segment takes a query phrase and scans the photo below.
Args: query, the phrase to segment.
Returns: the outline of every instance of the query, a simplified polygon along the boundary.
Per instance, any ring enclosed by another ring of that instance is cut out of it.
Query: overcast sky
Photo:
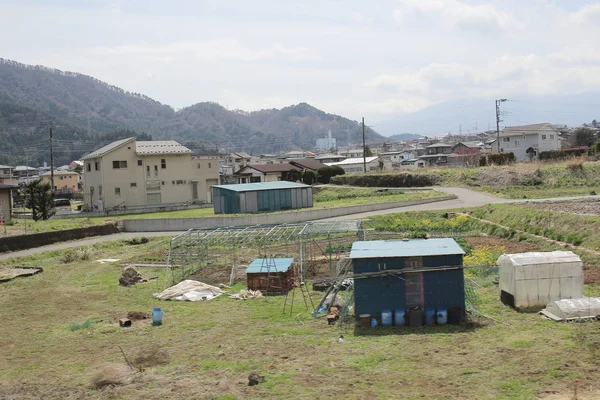
[[[428,0],[364,1],[304,0],[292,6],[291,1],[232,0],[129,0],[37,0],[0,0],[0,57],[87,74],[130,91],[140,92],[177,108],[203,101],[215,101],[231,109],[254,110],[307,102],[327,111],[358,120],[362,115],[376,120],[421,109],[435,103],[462,98],[592,92],[600,91],[600,2],[572,0],[506,0],[486,1],[464,0]]]

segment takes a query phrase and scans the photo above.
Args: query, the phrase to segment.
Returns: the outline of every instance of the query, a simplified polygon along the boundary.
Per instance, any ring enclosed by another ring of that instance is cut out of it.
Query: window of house
[[[113,161],[113,169],[126,169],[127,167],[127,161],[125,160],[121,161]]]
[[[59,180],[63,180],[63,176],[59,176]]]
[[[519,147],[520,145],[520,141],[516,140],[515,143],[515,147]]]
[[[550,139],[554,139],[554,135],[552,133],[550,136]]]
[[[197,168],[200,169],[201,169],[201,163],[197,163]]]
[[[87,171],[90,172],[91,170],[91,163],[87,163]]]
[[[154,176],[157,177],[158,177],[158,166],[156,165],[154,165]]]
[[[94,164],[95,165],[95,169],[97,172],[100,168],[100,163],[97,161],[96,160]]]
[[[547,136],[548,135],[543,134],[542,136],[542,140],[545,140]]]
[[[153,181],[147,181],[146,184],[146,190],[149,191],[160,191],[161,182],[152,180]]]
[[[161,169],[166,169],[166,159],[161,159]]]
[[[162,181],[161,184],[163,186],[165,186],[165,181]]]
[[[212,163],[210,162],[209,161],[208,166],[209,169],[212,168]]]
[[[147,178],[150,178],[150,166],[147,166],[146,170],[146,174]]]
[[[143,164],[142,160],[137,160],[137,164],[138,166],[142,166],[142,162]]]
[[[120,198],[121,196],[121,192],[119,187],[115,187],[114,192],[115,192],[115,196],[116,198]]]
[[[131,183],[130,184],[130,188],[137,188],[137,183],[133,182]]]
[[[504,139],[503,137],[503,142],[509,142],[510,141],[510,137],[505,137]]]
[[[175,181],[173,179],[172,184],[175,185]]]

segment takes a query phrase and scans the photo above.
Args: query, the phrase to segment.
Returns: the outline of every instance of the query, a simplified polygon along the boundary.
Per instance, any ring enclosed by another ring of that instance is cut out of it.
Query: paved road
[[[404,207],[395,208],[357,214],[355,214],[320,220],[325,221],[363,219],[378,215],[411,211],[418,211],[452,209],[459,209],[476,207],[488,204],[503,203],[520,203],[534,201],[574,200],[575,199],[590,198],[597,199],[597,196],[578,196],[576,197],[527,200],[514,200],[498,198],[492,195],[463,188],[445,187],[435,187],[438,191],[458,196],[457,199]],[[26,250],[18,251],[10,253],[0,254],[0,260],[15,257],[25,256],[42,253],[48,251],[66,249],[74,247],[90,245],[101,242],[115,240],[120,240],[137,237],[175,236],[183,232],[125,232],[112,235],[96,237],[74,241],[55,244]]]

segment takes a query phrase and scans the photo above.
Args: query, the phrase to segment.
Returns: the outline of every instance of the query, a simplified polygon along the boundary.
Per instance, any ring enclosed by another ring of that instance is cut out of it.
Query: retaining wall
[[[92,236],[108,235],[120,232],[115,224],[104,224],[106,225],[93,226],[89,227],[58,231],[46,232],[31,234],[5,237],[0,239],[0,252],[16,251],[44,246],[50,244],[84,238]]]
[[[135,219],[123,220],[123,230],[127,232],[155,232],[184,231],[197,228],[215,228],[233,226],[266,225],[303,222],[386,209],[451,200],[459,197],[453,195],[435,198],[396,202],[361,205],[335,208],[268,214],[260,214],[245,216],[225,216],[201,218],[144,219]]]

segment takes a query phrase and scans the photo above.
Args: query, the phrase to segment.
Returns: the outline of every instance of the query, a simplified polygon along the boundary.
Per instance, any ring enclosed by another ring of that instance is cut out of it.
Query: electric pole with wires
[[[502,150],[500,146],[500,134],[499,123],[503,121],[500,120],[500,103],[505,102],[508,100],[504,98],[504,99],[495,100],[496,112],[497,136],[497,140],[498,152],[502,152]]]

